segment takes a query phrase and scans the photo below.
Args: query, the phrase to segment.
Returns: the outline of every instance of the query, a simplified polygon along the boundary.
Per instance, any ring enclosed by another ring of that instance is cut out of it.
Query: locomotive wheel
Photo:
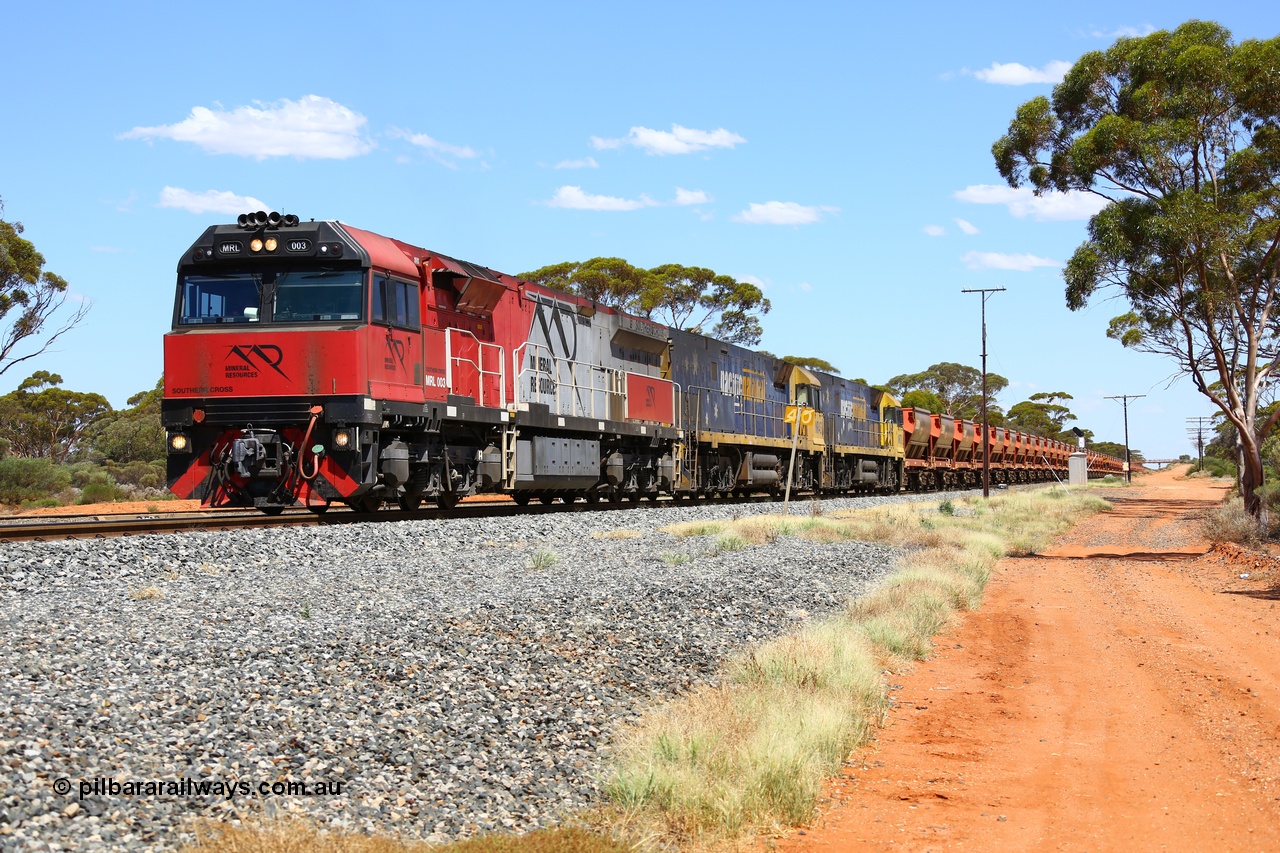
[[[312,505],[308,506],[309,511],[317,515],[322,515],[328,511],[330,504],[324,504]]]
[[[418,494],[401,494],[398,499],[398,506],[402,511],[411,512],[417,510],[421,504],[423,498]]]
[[[554,495],[542,495],[540,498],[541,502],[544,506],[548,506],[552,504],[556,499]]]
[[[531,495],[526,492],[513,492],[511,495],[513,501],[519,506],[526,506],[530,503]]]
[[[598,503],[600,496],[599,492],[595,490],[589,490],[583,496],[587,504],[594,504]]]
[[[616,505],[622,503],[623,499],[623,494],[619,490],[615,489],[609,495],[609,502]]]
[[[282,506],[264,506],[259,508],[262,513],[268,516],[278,516],[283,513],[284,507]]]
[[[436,501],[438,507],[443,510],[450,510],[457,506],[460,500],[460,496],[455,492],[442,492],[437,496]]]

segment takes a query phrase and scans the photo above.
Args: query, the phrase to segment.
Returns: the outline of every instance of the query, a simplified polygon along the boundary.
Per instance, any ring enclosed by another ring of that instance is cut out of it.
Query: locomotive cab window
[[[804,406],[820,410],[820,390],[812,386],[801,384],[797,384],[795,393],[797,405]]]
[[[238,323],[255,322],[259,319],[260,299],[260,288],[250,275],[187,275],[183,277],[181,295],[180,323],[184,325],[215,323]]]
[[[273,320],[277,322],[320,321],[340,321],[359,320],[362,316],[363,290],[362,273],[358,270],[294,272],[279,274],[276,280]]]
[[[419,300],[419,291],[417,283],[377,275],[373,276],[372,296],[372,322],[416,330],[420,329]]]

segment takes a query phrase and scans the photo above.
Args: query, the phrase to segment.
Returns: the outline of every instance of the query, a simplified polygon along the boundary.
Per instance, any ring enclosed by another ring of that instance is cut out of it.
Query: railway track
[[[206,530],[217,531],[251,528],[286,527],[312,527],[361,523],[440,519],[462,519],[586,511],[625,510],[652,503],[648,500],[589,503],[585,501],[517,504],[506,498],[470,499],[448,511],[430,506],[408,512],[390,507],[376,512],[358,512],[342,505],[335,505],[321,514],[300,507],[292,508],[277,516],[268,516],[254,509],[207,509],[189,512],[79,516],[48,515],[23,517],[0,517],[0,542],[45,541],[72,539],[97,539]],[[722,504],[768,502],[781,499],[765,494],[741,496],[709,497],[678,500],[679,505],[691,504],[695,501]],[[793,497],[792,504],[802,504],[812,499],[807,494]],[[1047,484],[1024,484],[1007,488],[1017,491]],[[672,500],[664,496],[659,502],[667,503]],[[949,493],[934,492],[940,498]]]
[[[0,518],[0,542],[47,541],[70,539],[94,539],[207,530],[216,531],[250,528],[286,527],[312,527],[361,523],[437,519],[460,519],[584,511],[624,509],[639,506],[640,502],[584,502],[518,505],[506,499],[469,501],[449,510],[430,508],[407,511],[390,508],[370,513],[357,512],[344,506],[336,506],[321,514],[298,507],[273,517],[255,510],[213,509],[178,513],[77,516],[54,515]],[[757,498],[730,498],[714,499],[716,503],[749,502]]]

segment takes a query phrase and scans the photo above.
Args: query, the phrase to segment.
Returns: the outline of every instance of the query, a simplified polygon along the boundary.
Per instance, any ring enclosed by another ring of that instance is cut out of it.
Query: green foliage
[[[16,505],[48,498],[71,487],[71,473],[67,468],[56,465],[47,458],[6,457],[0,460],[0,504]]]
[[[1049,98],[1039,97],[1023,104],[992,150],[997,168],[1011,187],[1030,185],[1036,193],[1091,192],[1108,202],[1089,222],[1087,240],[1079,246],[1064,270],[1066,306],[1081,310],[1100,290],[1113,289],[1123,296],[1131,309],[1113,320],[1106,334],[1123,345],[1171,359],[1238,429],[1246,468],[1242,481],[1246,505],[1253,514],[1261,509],[1252,492],[1264,481],[1260,446],[1280,415],[1280,408],[1260,417],[1261,400],[1280,361],[1280,337],[1274,320],[1280,289],[1280,133],[1280,38],[1234,44],[1230,32],[1216,23],[1192,20],[1174,30],[1118,40],[1109,49],[1082,55]]]
[[[1006,416],[1005,424],[1014,429],[1043,437],[1067,441],[1072,439],[1074,435],[1065,428],[1068,422],[1076,420],[1076,416],[1070,412],[1069,408],[1057,401],[1073,399],[1071,395],[1064,392],[1042,392],[1031,395],[1029,399],[1012,406]]]
[[[937,394],[921,388],[917,388],[906,392],[901,398],[901,407],[907,408],[921,409],[930,413],[946,411],[947,406]]]
[[[1229,460],[1223,459],[1217,457],[1206,455],[1200,463],[1193,467],[1192,473],[1203,473],[1209,476],[1235,479],[1237,475],[1237,466]]]
[[[780,359],[788,363],[837,375],[840,375],[840,370],[830,363],[820,358],[812,357],[784,356]]]
[[[955,508],[953,503],[949,498],[940,503],[938,509],[940,514],[948,516],[954,516],[955,512]]]
[[[163,460],[148,462],[136,461],[121,465],[108,462],[104,464],[105,471],[119,484],[129,486],[143,492],[159,492],[162,496],[167,493],[166,465]]]
[[[86,430],[84,440],[89,457],[97,461],[126,465],[137,462],[163,462],[166,456],[165,433],[160,417],[163,394],[163,377],[153,389],[133,395],[128,401],[129,408],[103,414]]]
[[[769,312],[771,304],[758,287],[706,268],[667,264],[646,270],[632,265],[623,259],[597,257],[584,262],[562,262],[519,275],[526,280],[578,295],[608,306],[628,311],[675,328],[700,331],[719,339],[746,345],[758,343],[762,334],[759,316]],[[714,320],[715,326],[709,330],[705,327]]]
[[[1088,449],[1116,458],[1123,459],[1125,455],[1125,446],[1119,443],[1104,441],[1095,441],[1087,444]]]
[[[61,463],[78,450],[82,436],[97,419],[111,411],[111,406],[101,394],[70,391],[60,388],[62,377],[45,371],[37,371],[21,383],[18,389],[0,398],[0,429],[11,443],[10,452],[15,455],[34,458],[47,458]]]
[[[542,549],[540,548],[533,553],[530,558],[529,564],[532,569],[547,569],[551,568],[557,564],[559,559],[556,553],[548,549]]]
[[[116,501],[124,498],[125,494],[114,480],[106,472],[101,472],[93,477],[90,481],[83,486],[78,504],[89,504]]]
[[[907,396],[911,391],[922,391],[933,395],[928,399],[936,401],[933,405],[920,405],[931,412],[940,413],[970,419],[980,417],[982,398],[982,372],[976,368],[955,363],[944,362],[932,365],[920,373],[899,375],[888,380],[886,385],[896,397],[903,400],[904,407],[908,407]],[[1009,384],[1005,377],[989,372],[987,376],[988,402]],[[999,408],[988,403],[988,420],[993,422],[991,414],[1000,412]]]
[[[59,337],[81,321],[89,309],[89,302],[80,302],[59,327],[49,330],[45,328],[68,300],[66,280],[51,272],[44,271],[45,259],[30,242],[21,236],[24,230],[21,222],[10,222],[0,219],[0,375],[11,367],[41,354]],[[5,209],[0,199],[0,214]]]

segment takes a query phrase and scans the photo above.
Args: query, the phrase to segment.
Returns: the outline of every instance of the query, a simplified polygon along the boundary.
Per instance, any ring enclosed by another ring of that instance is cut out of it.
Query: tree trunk
[[[1240,441],[1241,466],[1239,473],[1239,481],[1245,510],[1258,521],[1262,534],[1266,535],[1268,527],[1267,513],[1256,490],[1263,485],[1264,471],[1259,443]]]

